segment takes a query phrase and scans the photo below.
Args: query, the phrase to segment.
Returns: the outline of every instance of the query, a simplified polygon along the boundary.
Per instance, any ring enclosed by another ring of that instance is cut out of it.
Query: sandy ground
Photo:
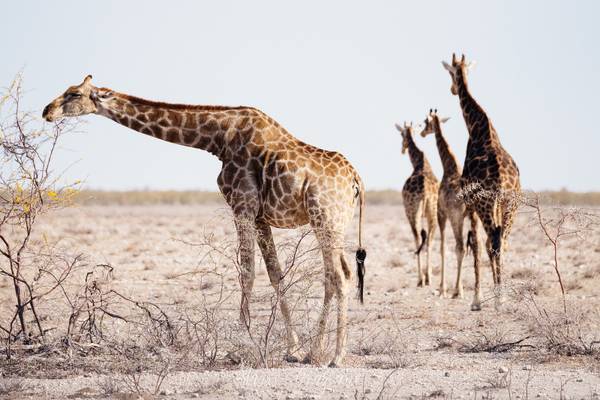
[[[472,257],[466,257],[464,271],[465,299],[439,298],[437,290],[439,282],[439,236],[436,232],[431,258],[434,271],[433,286],[418,289],[413,241],[401,206],[377,205],[367,207],[364,241],[368,250],[365,305],[350,300],[348,350],[344,367],[336,369],[281,362],[271,369],[251,368],[249,363],[239,362],[243,355],[219,354],[222,361],[209,368],[190,363],[172,369],[155,395],[160,398],[287,398],[292,399],[365,398],[568,398],[600,399],[600,362],[597,343],[592,355],[571,356],[548,346],[546,323],[563,307],[552,263],[552,250],[529,212],[522,210],[515,225],[505,263],[507,280],[503,305],[496,310],[487,255],[482,253],[484,301],[482,312],[470,312],[473,280]],[[138,300],[156,302],[172,311],[197,308],[211,302],[223,281],[225,297],[219,315],[224,328],[237,322],[239,297],[237,273],[231,262],[198,244],[209,239],[222,250],[235,241],[235,232],[225,205],[202,205],[194,206],[84,206],[45,217],[41,229],[45,241],[59,241],[61,247],[86,254],[87,264],[109,263],[114,269],[110,286]],[[46,362],[36,369],[20,369],[3,360],[0,394],[7,398],[139,398],[124,386],[122,375],[109,363],[81,360],[71,367],[67,359],[59,357],[55,362]],[[584,238],[566,238],[559,253],[572,327],[569,332],[589,344],[600,339],[600,230],[587,231]],[[319,281],[311,280],[308,285],[292,289],[294,322],[302,339],[312,330],[323,292]],[[269,297],[272,292],[264,266],[258,262],[252,313],[259,319],[269,315]],[[456,273],[453,236],[448,226],[446,233],[447,284],[451,294]],[[276,243],[282,243],[281,262],[287,266],[293,252],[289,244],[298,239],[298,233],[276,230]],[[0,302],[4,316],[10,307],[10,282],[0,281]],[[352,261],[357,231],[356,220],[348,230],[348,259]],[[299,270],[310,271],[318,266],[313,252],[300,260]],[[62,309],[41,306],[41,311],[51,314],[47,325],[59,320]],[[155,374],[141,372],[142,387],[154,387]],[[282,331],[282,323],[278,317],[274,330]],[[521,341],[506,350],[500,345]],[[304,242],[308,249],[313,243],[309,237]],[[334,337],[329,334],[330,356]]]

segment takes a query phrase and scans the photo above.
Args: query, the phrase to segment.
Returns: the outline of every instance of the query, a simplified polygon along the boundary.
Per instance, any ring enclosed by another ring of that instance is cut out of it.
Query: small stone
[[[172,394],[172,392],[171,391],[167,389],[164,389],[160,391],[160,395],[162,395],[166,396]]]
[[[498,371],[500,372],[498,373],[507,373],[508,371],[508,369],[506,367],[502,366],[501,366]]]
[[[576,378],[576,382],[580,383],[584,381],[583,380],[582,378],[578,378],[577,380]]]
[[[542,394],[541,393],[537,393],[536,398],[541,398],[542,396]]]
[[[198,398],[201,396],[197,393],[192,393],[191,396],[193,398]]]
[[[366,388],[364,392],[365,394],[369,394],[373,391],[369,388]]]
[[[449,377],[450,376],[450,372],[446,371],[444,374],[445,377]]]
[[[532,368],[532,366],[530,365],[526,365],[521,369],[526,370],[531,370]]]

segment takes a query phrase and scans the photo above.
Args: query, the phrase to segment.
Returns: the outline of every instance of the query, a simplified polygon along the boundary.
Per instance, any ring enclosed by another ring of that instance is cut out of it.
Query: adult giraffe
[[[321,246],[324,262],[324,301],[317,327],[317,335],[304,361],[319,363],[322,357],[324,336],[332,298],[335,293],[338,302],[336,351],[330,366],[340,365],[345,353],[348,299],[347,288],[352,275],[343,253],[344,232],[347,225],[352,219],[357,201],[360,205],[358,242],[359,248],[356,254],[359,296],[362,303],[365,252],[361,240],[364,203],[364,186],[357,172],[341,154],[316,148],[297,139],[266,114],[252,107],[232,107],[171,104],[146,100],[91,85],[92,76],[87,76],[80,85],[72,86],[45,107],[43,117],[48,121],[89,114],[101,115],[139,132],[165,141],[206,150],[219,158],[223,164],[216,183],[233,212],[240,248],[241,271],[240,276],[242,293],[240,318],[244,323],[249,321],[249,303],[255,275],[254,266],[255,240],[261,250],[272,286],[279,292],[283,277],[270,227],[294,228],[310,223]],[[298,349],[297,337],[292,327],[290,312],[286,301],[283,297],[279,303],[287,331],[287,354],[293,360]]]
[[[452,80],[451,93],[459,97],[460,104],[469,134],[466,156],[461,181],[462,195],[472,218],[470,237],[469,241],[473,247],[475,270],[475,293],[471,310],[481,310],[478,253],[477,224],[473,212],[481,219],[487,238],[486,247],[490,260],[495,288],[501,286],[502,262],[502,253],[506,246],[506,242],[510,233],[521,192],[519,169],[509,153],[502,147],[497,133],[486,113],[469,92],[466,76],[471,63],[466,63],[464,54],[459,62],[453,53],[451,65],[443,61],[444,68],[450,73]]]
[[[462,169],[458,163],[443,134],[441,126],[450,118],[440,118],[435,110],[430,109],[429,113],[424,121],[424,126],[420,136],[425,137],[430,134],[434,134],[438,150],[443,167],[443,177],[439,187],[437,209],[437,216],[440,234],[441,272],[440,296],[446,297],[445,265],[445,228],[447,220],[449,220],[455,239],[455,250],[457,266],[457,271],[454,298],[463,298],[462,271],[462,264],[464,256],[463,231],[463,226],[465,215],[465,205],[459,195],[461,189],[460,185]]]
[[[417,286],[421,287],[430,284],[432,272],[430,261],[430,254],[431,242],[435,233],[439,184],[424,153],[417,147],[413,139],[413,126],[404,122],[404,126],[395,124],[403,139],[402,146],[402,155],[408,150],[410,159],[413,166],[413,171],[403,186],[402,195],[406,215],[409,222],[415,243],[417,263],[418,281]],[[421,264],[421,252],[424,246],[426,250],[426,265],[423,271]],[[426,229],[422,228],[422,218],[426,220]]]

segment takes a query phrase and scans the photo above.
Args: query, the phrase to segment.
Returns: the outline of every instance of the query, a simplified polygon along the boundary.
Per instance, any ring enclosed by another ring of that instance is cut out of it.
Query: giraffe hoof
[[[339,367],[338,363],[337,363],[333,361],[331,361],[328,365],[329,368],[337,368]]]
[[[419,280],[417,284],[417,287],[423,287],[424,285],[424,284],[422,280]]]
[[[288,362],[289,363],[297,363],[300,361],[298,357],[295,356],[290,354],[286,354],[284,357],[284,361]]]
[[[449,297],[447,295],[447,291],[445,289],[441,289],[441,287],[438,291],[438,296],[441,298],[445,298]]]
[[[454,299],[463,299],[464,297],[463,293],[459,291],[458,291],[454,293],[452,297]]]
[[[471,311],[481,311],[481,305],[478,303],[473,303],[471,306]]]

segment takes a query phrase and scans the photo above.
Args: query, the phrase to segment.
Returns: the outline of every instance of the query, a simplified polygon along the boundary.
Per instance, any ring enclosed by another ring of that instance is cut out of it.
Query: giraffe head
[[[447,122],[450,118],[448,117],[444,118],[440,118],[437,114],[437,110],[430,109],[429,113],[424,121],[424,127],[420,134],[422,137],[426,137],[428,134],[437,133],[442,133],[440,128],[441,124]]]
[[[111,97],[113,92],[108,89],[100,89],[95,87],[91,84],[92,76],[88,75],[80,85],[70,86],[65,92],[55,99],[44,108],[42,116],[48,121],[54,121],[61,118],[79,116],[98,112],[99,102]]]
[[[464,53],[462,56],[461,60],[458,62],[455,53],[453,53],[451,65],[442,60],[443,67],[451,74],[452,82],[451,91],[453,95],[458,95],[458,79],[462,78],[463,82],[466,82],[467,73],[470,68],[475,65],[475,61],[466,62]]]
[[[409,146],[409,141],[413,131],[413,124],[411,120],[410,124],[405,121],[403,125],[397,124],[396,122],[395,126],[397,130],[401,133],[403,139],[402,146],[402,154],[405,154]]]

